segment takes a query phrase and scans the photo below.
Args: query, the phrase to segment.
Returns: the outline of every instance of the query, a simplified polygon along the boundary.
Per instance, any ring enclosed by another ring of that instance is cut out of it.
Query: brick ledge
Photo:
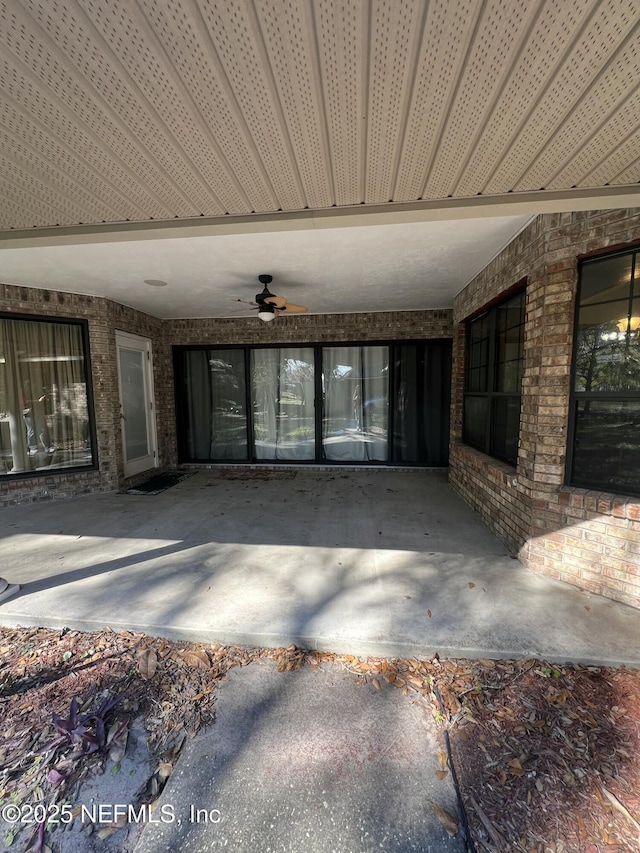
[[[569,506],[600,514],[633,521],[640,521],[640,498],[604,492],[569,486],[561,486],[558,492],[558,502],[560,506]]]

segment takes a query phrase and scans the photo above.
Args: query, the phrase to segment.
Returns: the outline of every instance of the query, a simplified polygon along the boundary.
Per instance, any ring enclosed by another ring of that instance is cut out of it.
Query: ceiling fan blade
[[[304,313],[308,312],[308,308],[304,306],[298,305],[292,303],[288,303],[281,309],[284,314]]]
[[[288,304],[286,298],[274,295],[270,295],[264,298],[264,302],[271,305],[276,308],[284,308]]]

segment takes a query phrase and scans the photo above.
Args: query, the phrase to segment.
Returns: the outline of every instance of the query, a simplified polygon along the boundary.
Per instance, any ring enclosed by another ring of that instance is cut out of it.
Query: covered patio
[[[181,465],[289,464],[447,467],[452,488],[529,570],[640,609],[640,144],[638,14],[631,0],[592,0],[571,4],[428,0],[205,2],[90,4],[68,0],[49,14],[43,5],[10,0],[0,38],[7,60],[0,81],[4,120],[3,200],[0,204],[0,507],[25,506],[7,517],[40,516],[33,503],[110,492]],[[385,636],[390,624],[410,638],[436,593],[450,603],[451,617],[430,606],[428,642],[453,643],[438,621],[461,632],[473,580],[461,596],[451,568],[417,594],[399,593],[386,576],[390,554],[423,583],[438,560],[456,561],[458,533],[417,560],[435,531],[396,522],[398,551],[385,547],[395,534],[383,527],[353,546],[354,521],[320,559],[295,537],[314,530],[323,511],[309,499],[275,526],[261,516],[210,517],[207,500],[183,511],[196,526],[188,536],[181,527],[160,547],[149,531],[149,499],[140,530],[114,535],[116,523],[91,544],[107,563],[137,554],[125,574],[148,590],[133,599],[153,625],[194,626],[198,607],[216,614],[217,629],[255,636],[300,637],[320,643],[343,618],[363,643]],[[259,602],[256,618],[225,608],[227,573]],[[101,590],[108,569],[57,589],[77,597],[78,611],[87,620],[86,590]],[[71,540],[33,540],[32,555],[0,572],[23,571]],[[251,578],[225,568],[242,554],[278,570]],[[52,617],[50,591],[29,587],[20,604]],[[214,574],[202,589],[173,576],[180,561]],[[55,570],[94,573],[71,549]],[[367,609],[378,597],[388,603],[386,620],[371,621]],[[284,582],[278,571],[305,564],[304,581]],[[329,575],[342,591],[321,599]],[[173,529],[174,519],[157,519],[157,534]],[[99,617],[127,619],[128,606]],[[516,568],[510,559],[501,566],[509,582]]]
[[[168,490],[152,496],[111,492],[43,502],[6,508],[3,513],[1,575],[23,587],[16,596],[0,604],[0,624],[37,625],[93,630],[107,626],[176,638],[274,647],[295,645],[358,655],[412,656],[535,657],[558,661],[639,664],[640,611],[525,570],[447,483],[446,471],[353,468],[258,468],[246,466],[198,470]]]

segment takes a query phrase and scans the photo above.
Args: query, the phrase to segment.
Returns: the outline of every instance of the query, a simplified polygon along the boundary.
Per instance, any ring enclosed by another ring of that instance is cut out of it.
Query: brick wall
[[[107,299],[0,284],[0,312],[69,319],[85,319],[88,323],[99,469],[72,473],[61,472],[12,480],[0,480],[0,506],[75,495],[92,491],[109,491],[144,478],[144,474],[126,481],[124,475],[115,334],[117,330],[149,338],[152,342],[159,463],[160,470],[173,467],[177,464],[172,346],[180,344],[278,344],[433,338],[451,337],[452,310],[446,310],[337,315],[313,315],[279,319],[269,326],[252,316],[246,319],[161,320]]]
[[[69,473],[61,472],[10,480],[0,479],[0,506],[115,489],[123,480],[123,466],[115,335],[116,329],[152,338],[154,348],[159,347],[161,322],[143,313],[103,298],[0,284],[0,312],[61,319],[84,320],[88,323],[98,456],[98,469]],[[164,362],[160,359],[155,371],[166,369]],[[161,450],[161,462],[167,453],[164,445]]]
[[[583,588],[640,607],[640,500],[564,487],[574,313],[578,257],[612,247],[632,245],[640,240],[640,209],[552,214],[538,217],[454,300],[454,352],[450,480],[454,488],[482,515],[484,521],[528,567]],[[527,278],[527,287],[520,441],[517,466],[512,467],[461,444],[465,321],[492,303],[502,300],[518,280]]]
[[[537,218],[456,297],[453,310],[283,317],[271,325],[257,322],[253,316],[245,320],[161,320],[104,299],[0,284],[0,311],[88,320],[100,470],[0,482],[0,505],[119,487],[123,476],[115,343],[116,328],[152,339],[160,467],[175,466],[176,452],[172,344],[266,344],[341,342],[450,337],[452,318],[454,332],[450,482],[503,541],[530,568],[635,606],[640,606],[640,500],[564,487],[573,321],[578,256],[640,242],[640,210],[618,210],[545,215]],[[521,429],[517,466],[509,466],[461,444],[465,320],[502,298],[524,277],[527,282]]]
[[[330,342],[379,341],[450,338],[452,331],[452,309],[437,310],[315,315],[300,315],[288,318],[280,317],[274,322],[268,324],[251,317],[247,319],[197,319],[164,321],[164,341],[169,350],[173,345],[201,345],[222,346],[230,344],[267,344],[276,346],[280,344],[309,344]],[[172,447],[174,454],[169,461],[173,465],[177,465],[177,453],[173,385],[165,395],[167,410],[167,446]]]
[[[273,323],[264,323],[253,316],[246,319],[190,319],[165,321],[165,332],[169,345],[180,344],[274,344],[311,343],[415,339],[451,337],[452,309],[434,310],[339,314],[281,316]]]

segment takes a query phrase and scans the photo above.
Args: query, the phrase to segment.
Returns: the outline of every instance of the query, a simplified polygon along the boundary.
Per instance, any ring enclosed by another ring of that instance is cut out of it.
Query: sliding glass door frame
[[[381,467],[397,465],[404,467],[446,467],[447,462],[435,465],[424,461],[408,462],[399,460],[395,440],[396,413],[394,403],[397,391],[394,368],[397,348],[409,345],[428,347],[429,344],[447,344],[450,352],[451,339],[429,339],[348,341],[313,343],[223,344],[177,345],[173,346],[174,378],[174,389],[176,405],[176,419],[179,463],[221,465],[308,465]],[[323,348],[376,347],[388,347],[388,366],[387,459],[383,461],[368,461],[328,460],[324,458],[323,427],[324,394],[322,352]],[[301,347],[313,349],[314,378],[315,459],[297,460],[260,459],[256,458],[251,368],[251,351],[261,349],[295,350]],[[184,363],[184,354],[196,350],[244,350],[245,400],[247,444],[247,458],[243,460],[237,459],[210,459],[206,460],[189,458],[187,451],[187,423]],[[448,399],[443,406],[443,419],[445,409],[448,424]],[[425,371],[423,365],[420,370],[421,377]],[[450,378],[450,354],[448,365]]]

